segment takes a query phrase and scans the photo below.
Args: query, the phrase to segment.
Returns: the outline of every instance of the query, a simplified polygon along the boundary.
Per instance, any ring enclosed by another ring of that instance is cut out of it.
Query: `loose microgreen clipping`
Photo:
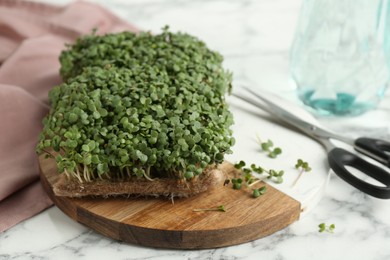
[[[268,170],[268,172],[269,176],[266,178],[270,179],[274,182],[279,184],[283,182],[283,178],[284,172],[283,170],[278,171],[272,169]]]
[[[320,234],[321,233],[323,232],[334,233],[335,225],[336,224],[332,224],[328,226],[324,223],[322,223],[318,225],[319,229]]]
[[[253,183],[254,181],[255,180],[253,175],[252,174],[250,169],[246,168],[247,169],[244,169],[243,173],[244,175],[244,179],[247,185],[249,185]]]
[[[302,169],[302,170],[307,172],[311,171],[311,167],[309,166],[308,162],[303,161],[302,159],[298,159],[296,164],[295,167],[297,169]]]
[[[197,209],[193,209],[194,212],[198,212],[211,211],[215,211],[226,212],[226,209],[224,205],[220,205],[217,207],[211,208]]]
[[[239,190],[240,188],[241,190],[243,180],[240,178],[235,178],[231,180],[231,181],[233,185],[233,189]]]
[[[261,174],[265,171],[264,170],[262,167],[258,166],[254,165],[256,164],[251,164],[251,168],[253,172],[255,172],[259,174]]]
[[[311,171],[311,167],[309,166],[308,162],[303,161],[302,159],[298,159],[296,165],[295,163],[295,167],[299,172],[299,174],[297,178],[294,182],[292,186],[295,187],[298,182],[301,178],[303,176],[304,172],[308,172]]]
[[[241,160],[239,163],[234,164],[234,167],[237,169],[241,169],[247,164],[245,162]]]
[[[274,144],[272,140],[268,139],[267,142],[262,142],[258,135],[256,136],[257,140],[257,141],[261,147],[262,150],[266,152],[268,152],[268,156],[271,158],[275,158],[282,153],[282,149],[279,147],[272,148],[274,147]]]
[[[266,190],[266,186],[263,186],[257,189],[253,189],[252,196],[255,198],[261,197],[260,196],[265,194],[267,189]]]
[[[278,184],[282,183],[283,179],[284,171],[282,170],[277,171],[272,169],[268,170],[265,169],[260,166],[258,166],[255,164],[251,164],[250,168],[243,167],[247,164],[243,161],[240,161],[240,162],[234,165],[236,169],[238,169],[242,170],[242,179],[246,181],[245,182],[247,186],[250,186],[257,182],[258,178],[254,177],[252,174],[252,172],[262,175],[267,174],[264,178],[265,178],[269,179]],[[234,190],[235,189],[240,189],[242,184],[242,180],[238,185],[232,181]],[[239,188],[236,187],[239,186]]]
[[[266,151],[270,151],[270,150],[273,146],[274,145],[272,141],[269,139],[266,141],[268,142],[264,142],[260,143],[261,145],[262,150]]]

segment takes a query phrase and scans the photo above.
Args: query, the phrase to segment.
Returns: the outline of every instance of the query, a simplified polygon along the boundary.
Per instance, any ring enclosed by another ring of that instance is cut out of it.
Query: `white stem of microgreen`
[[[298,159],[296,164],[295,167],[299,172],[299,174],[297,178],[292,185],[292,187],[295,187],[298,182],[301,178],[303,176],[304,172],[308,172],[311,171],[311,167],[309,166],[308,162],[303,161],[302,159]]]
[[[89,167],[87,167],[87,173],[89,181],[91,182],[93,178],[94,179],[95,178],[94,175],[93,171],[92,170],[91,172]]]
[[[129,167],[125,167],[127,175],[129,176],[127,177],[131,177],[131,173]]]
[[[99,179],[102,180],[103,180],[102,174],[97,174]]]
[[[260,182],[264,179],[258,179],[247,186],[250,187]],[[265,178],[264,178],[265,179]]]
[[[64,172],[68,180],[72,177],[70,175],[66,170],[65,168]]]
[[[291,187],[295,187],[301,178],[304,174],[305,171],[301,168],[299,171],[299,175],[298,176],[293,183]]]
[[[107,172],[103,174],[108,178],[106,179],[111,179],[111,177],[109,173],[110,172]]]
[[[152,181],[153,181],[155,180],[151,178],[150,175],[150,171],[151,167],[149,165],[146,169],[145,173],[144,171],[144,176],[147,180]]]
[[[87,182],[91,182],[92,181],[91,178],[91,172],[89,170],[88,166],[84,165],[84,169],[85,173],[84,177]],[[78,168],[75,169],[78,171]]]
[[[124,172],[123,173],[123,168],[120,168],[120,171],[121,179],[125,179]]]
[[[256,141],[261,147],[262,142],[260,138],[258,133],[256,133]]]
[[[87,172],[86,169],[86,165],[84,165],[83,172],[83,178],[88,182]],[[77,166],[76,169],[77,175],[80,175],[81,176],[80,172]]]
[[[80,181],[78,182],[83,183],[83,180],[78,172],[74,172],[74,171],[69,175],[73,175]],[[64,172],[67,174],[68,173],[66,169],[64,169]]]

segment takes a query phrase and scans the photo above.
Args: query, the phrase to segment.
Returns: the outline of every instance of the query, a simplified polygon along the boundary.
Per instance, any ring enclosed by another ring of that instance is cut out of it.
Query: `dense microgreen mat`
[[[216,52],[209,50],[203,42],[190,35],[182,33],[171,33],[165,27],[161,34],[155,35],[145,32],[136,34],[129,32],[99,36],[94,34],[82,37],[60,54],[61,72],[65,83],[55,87],[49,93],[51,108],[50,112],[43,122],[44,126],[37,148],[38,153],[46,152],[52,156],[51,148],[58,152],[55,156],[59,171],[81,182],[100,178],[107,179],[111,178],[121,179],[134,176],[149,178],[158,177],[167,177],[183,179],[191,179],[201,174],[210,165],[221,163],[225,154],[231,152],[230,147],[235,143],[230,127],[234,121],[224,98],[225,93],[231,89],[231,74],[222,68],[222,56]]]

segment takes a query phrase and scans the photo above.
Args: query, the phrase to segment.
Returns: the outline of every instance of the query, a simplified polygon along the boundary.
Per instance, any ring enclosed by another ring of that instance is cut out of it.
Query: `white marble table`
[[[0,259],[198,259],[378,259],[390,259],[390,201],[376,199],[363,194],[333,175],[325,192],[319,203],[299,220],[287,228],[267,237],[246,244],[211,250],[166,250],[140,247],[111,240],[71,220],[57,208],[53,207],[3,233],[0,234]],[[158,32],[163,25],[168,24],[174,31],[179,30],[188,32],[201,38],[212,48],[222,53],[226,59],[226,65],[234,74],[235,85],[244,84],[261,88],[290,97],[293,93],[288,78],[288,52],[292,39],[301,1],[262,0],[224,1],[186,0],[178,1],[160,0],[104,1],[97,1],[118,15],[142,29]],[[266,129],[267,138],[271,138],[285,148],[283,155],[285,160],[294,160],[298,155],[308,159],[315,170],[311,176],[326,176],[328,170],[325,161],[325,151],[317,143],[295,133],[277,126],[271,129],[271,124],[264,119],[253,117],[251,122],[244,121],[246,111],[232,99],[228,99],[239,124],[255,127],[257,132]],[[387,95],[378,108],[359,117],[349,118],[319,119],[322,123],[337,131],[351,136],[366,135],[384,138],[390,141],[390,95]],[[229,159],[236,160],[243,157],[243,145],[240,138],[244,135],[242,128],[235,127],[238,143]],[[318,223],[337,224],[334,234],[318,233]],[[245,157],[255,158],[250,149],[245,149]],[[317,179],[306,178],[307,185],[312,185]],[[277,162],[263,159],[265,164],[272,164]],[[52,2],[60,4],[70,2],[67,0]]]

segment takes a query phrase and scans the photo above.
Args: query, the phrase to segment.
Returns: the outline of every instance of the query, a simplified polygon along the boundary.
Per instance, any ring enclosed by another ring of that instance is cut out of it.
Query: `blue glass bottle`
[[[357,115],[376,107],[378,103],[384,95],[388,85],[390,76],[390,4],[388,0],[304,0],[290,54],[290,69],[292,79],[296,86],[299,97],[304,103],[312,108],[320,115]]]

